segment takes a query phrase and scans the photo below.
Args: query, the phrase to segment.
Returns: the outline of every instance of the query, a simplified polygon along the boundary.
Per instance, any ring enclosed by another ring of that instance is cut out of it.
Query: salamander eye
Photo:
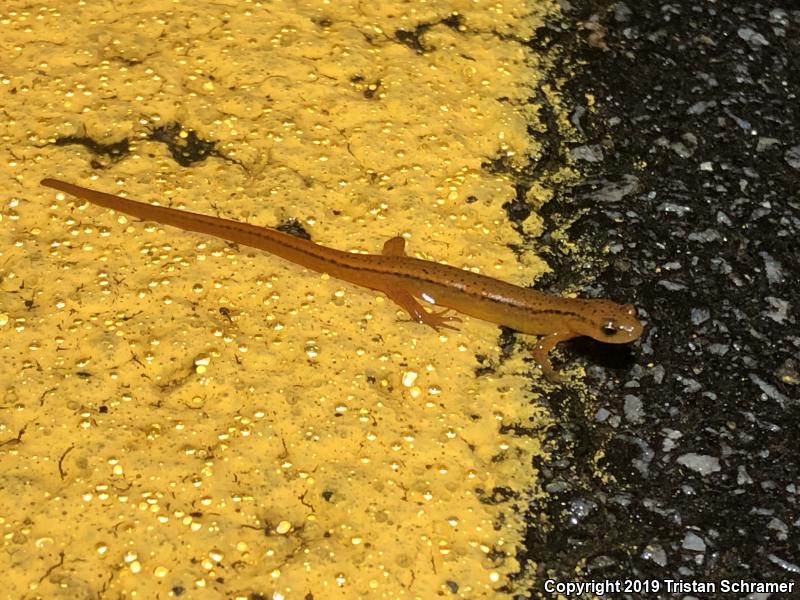
[[[609,319],[601,326],[601,330],[604,335],[608,337],[612,337],[618,333],[618,329],[614,321]]]

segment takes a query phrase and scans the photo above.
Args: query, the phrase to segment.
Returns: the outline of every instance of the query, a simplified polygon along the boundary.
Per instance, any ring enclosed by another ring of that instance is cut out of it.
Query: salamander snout
[[[595,323],[597,329],[591,337],[607,343],[628,343],[638,338],[642,334],[643,326],[637,317],[636,310],[632,304],[620,305],[606,301],[599,301],[603,304],[597,307]]]

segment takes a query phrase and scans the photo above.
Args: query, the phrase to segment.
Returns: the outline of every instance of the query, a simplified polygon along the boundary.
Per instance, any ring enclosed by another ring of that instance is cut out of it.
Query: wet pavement
[[[682,0],[668,4],[576,2],[565,12],[568,22],[538,32],[535,47],[565,46],[564,68],[574,72],[565,92],[582,139],[568,148],[584,176],[580,184],[544,208],[551,227],[584,210],[568,230],[571,238],[595,250],[602,273],[586,293],[636,303],[648,328],[636,347],[609,350],[589,341],[565,345],[569,353],[586,357],[589,384],[603,403],[590,409],[568,390],[555,390],[548,399],[561,424],[552,436],[557,458],[541,467],[551,499],[545,508],[547,526],[533,525],[528,536],[529,559],[537,563],[539,582],[533,592],[545,596],[543,581],[652,581],[661,587],[652,597],[719,597],[722,581],[794,583],[794,593],[800,594],[800,518],[798,489],[800,422],[797,303],[800,271],[800,11],[761,3],[699,3]],[[577,274],[572,260],[554,244],[551,261],[557,274],[544,283],[556,291]],[[757,587],[741,587],[731,597],[769,598],[771,594]],[[612,591],[610,598],[642,597],[646,588]],[[715,590],[696,585],[713,582]]]

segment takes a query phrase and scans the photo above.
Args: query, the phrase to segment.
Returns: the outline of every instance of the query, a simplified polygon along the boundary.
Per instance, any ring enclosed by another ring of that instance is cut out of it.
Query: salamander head
[[[605,343],[626,343],[636,340],[642,334],[643,326],[636,316],[636,308],[631,304],[622,305],[603,299],[584,300],[585,306],[580,319],[573,320],[570,323],[576,332]]]

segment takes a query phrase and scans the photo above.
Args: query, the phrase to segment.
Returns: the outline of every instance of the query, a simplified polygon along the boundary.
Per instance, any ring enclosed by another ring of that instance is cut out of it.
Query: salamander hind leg
[[[458,327],[448,324],[452,322],[459,322],[462,320],[455,316],[447,315],[448,309],[437,312],[429,312],[408,292],[401,289],[391,288],[382,290],[393,302],[408,312],[412,320],[429,326],[438,331],[441,328],[451,329],[457,331]]]
[[[396,236],[386,241],[383,246],[382,254],[388,256],[406,256],[405,251],[405,239],[399,236]]]

